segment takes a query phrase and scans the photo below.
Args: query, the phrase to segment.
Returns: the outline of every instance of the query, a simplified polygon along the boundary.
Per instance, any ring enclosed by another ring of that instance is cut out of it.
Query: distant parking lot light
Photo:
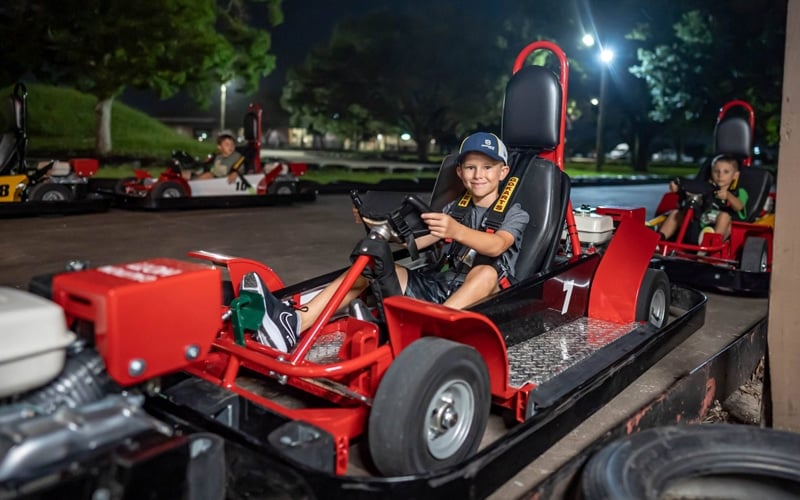
[[[599,99],[597,98],[592,98],[591,97],[590,102],[592,106],[597,106],[599,103]]]
[[[408,141],[411,139],[411,135],[408,133],[402,133],[400,137],[402,141]]]

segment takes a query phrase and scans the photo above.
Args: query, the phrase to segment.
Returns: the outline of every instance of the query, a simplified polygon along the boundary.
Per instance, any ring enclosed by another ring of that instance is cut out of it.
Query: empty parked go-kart
[[[660,242],[653,266],[666,271],[671,281],[709,290],[747,295],[763,296],[768,294],[772,256],[774,213],[774,180],[770,171],[752,165],[752,149],[755,119],[752,107],[745,101],[735,100],[727,103],[720,109],[715,130],[715,155],[728,155],[738,159],[740,166],[738,185],[746,190],[749,195],[745,207],[746,219],[732,221],[730,237],[724,240],[720,234],[707,232],[699,242],[699,216],[708,197],[713,196],[714,186],[708,182],[710,175],[710,161],[702,166],[695,179],[679,181],[679,192],[665,194],[657,208],[655,218],[646,224],[657,229],[671,210],[682,209],[687,212],[674,240]]]
[[[287,287],[268,266],[251,260],[193,251],[205,264],[158,258],[52,276],[52,297],[85,342],[80,350],[116,386],[96,391],[96,399],[142,394],[143,406],[128,409],[139,418],[147,414],[181,435],[213,435],[225,438],[226,453],[243,448],[255,453],[227,461],[228,486],[242,496],[255,496],[271,483],[257,478],[277,471],[322,496],[389,497],[444,496],[484,498],[606,402],[703,323],[705,296],[670,284],[663,272],[648,267],[658,239],[633,212],[623,219],[600,252],[583,251],[569,200],[570,182],[562,170],[568,69],[566,55],[551,42],[535,42],[519,53],[506,92],[502,122],[502,137],[509,149],[511,172],[501,189],[501,200],[520,204],[530,214],[515,272],[519,281],[464,311],[368,289],[362,298],[366,308],[340,303],[356,279],[379,261],[388,266],[385,242],[405,242],[427,231],[418,214],[439,209],[462,194],[454,155],[445,159],[428,205],[416,197],[399,197],[391,204],[387,194],[365,193],[359,209],[370,231],[353,252],[353,264],[323,312],[290,352],[281,352],[250,338],[265,312],[257,300],[236,290],[244,277],[256,272],[271,291],[300,307],[343,269]],[[430,253],[399,250],[390,257],[411,266],[425,266],[432,260]],[[528,55],[546,50],[557,70],[526,64]],[[74,471],[92,451],[75,445],[68,458]],[[159,451],[128,434],[139,452],[159,457]],[[502,431],[487,435],[487,422],[496,418]],[[567,226],[566,250],[561,232]]]
[[[236,149],[245,159],[244,172],[239,174],[235,182],[229,182],[227,178],[189,178],[189,174],[197,170],[200,165],[196,159],[182,151],[173,151],[172,156],[172,165],[155,178],[143,169],[137,169],[134,177],[120,180],[115,189],[120,206],[136,208],[204,208],[216,206],[224,206],[270,204],[281,200],[275,196],[285,197],[284,201],[294,199],[314,199],[316,192],[305,189],[299,179],[307,170],[307,164],[298,162],[276,161],[262,164],[261,153],[261,107],[251,103],[244,118],[245,143]]]
[[[35,165],[28,165],[27,152],[28,139],[27,132],[27,88],[22,82],[15,84],[10,98],[12,123],[11,130],[0,136],[0,215],[33,215],[41,213],[62,213],[108,210],[109,204],[105,199],[89,196],[88,182],[97,172],[99,165],[96,158],[77,158],[64,161],[53,160],[39,162]],[[55,204],[52,202],[70,202]]]

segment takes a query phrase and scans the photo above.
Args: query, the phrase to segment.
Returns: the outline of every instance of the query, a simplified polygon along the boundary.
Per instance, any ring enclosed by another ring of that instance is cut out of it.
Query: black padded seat
[[[9,166],[15,163],[17,148],[17,140],[14,133],[5,133],[0,136],[0,173],[5,174],[10,172],[6,170],[10,170]]]
[[[10,130],[0,136],[0,174],[11,174],[24,172],[27,141],[27,137],[25,128],[27,107],[25,101],[27,97],[26,91],[24,85],[18,84],[14,87],[14,92],[10,98],[10,109],[14,122]]]
[[[236,151],[240,153],[245,159],[244,170],[242,173],[254,173],[261,164],[256,160],[260,159],[260,151],[258,147],[258,115],[251,111],[245,114],[243,121],[243,130],[245,143],[236,147]]]
[[[746,205],[746,222],[753,222],[759,215],[766,202],[774,182],[773,175],[768,171],[764,169],[751,166],[740,168],[739,186],[746,190],[748,194],[748,201]]]
[[[719,155],[726,155],[738,159],[740,167],[739,185],[748,192],[748,200],[746,208],[746,222],[752,222],[758,217],[774,184],[773,175],[767,170],[751,166],[742,165],[743,161],[750,156],[752,148],[752,131],[748,120],[740,116],[734,116],[725,118],[716,124],[715,133],[715,157]],[[711,159],[705,162],[701,167],[696,178],[706,180],[711,178]]]
[[[562,91],[557,76],[545,67],[532,65],[524,67],[514,74],[507,85],[504,103],[501,136],[509,151],[510,172],[506,180],[516,176],[519,180],[511,203],[518,203],[529,213],[530,221],[524,233],[515,271],[516,280],[521,280],[550,269],[559,245],[570,194],[570,179],[553,162],[538,156],[542,152],[554,150],[560,144],[561,107]],[[464,187],[456,173],[457,154],[446,156],[443,161],[432,193],[430,205],[433,210],[439,210],[463,193]]]

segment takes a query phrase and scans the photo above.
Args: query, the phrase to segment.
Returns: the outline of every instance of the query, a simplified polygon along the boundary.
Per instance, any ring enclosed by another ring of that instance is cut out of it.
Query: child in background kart
[[[456,202],[451,202],[441,211],[421,214],[431,233],[416,239],[417,248],[425,248],[443,240],[459,245],[457,254],[450,261],[453,265],[445,271],[422,272],[394,265],[402,293],[407,296],[459,309],[464,308],[500,290],[500,280],[513,278],[514,268],[521,244],[523,231],[529,220],[529,214],[517,203],[510,207],[499,229],[493,233],[482,230],[486,214],[499,197],[499,184],[509,173],[507,148],[495,134],[479,132],[469,136],[463,141],[459,153],[457,173],[471,199],[467,212],[460,223],[450,215]],[[314,323],[341,283],[343,275],[336,279],[310,301],[299,309],[286,305],[268,291],[260,280],[243,280],[243,287],[264,296],[266,311],[262,325],[255,339],[282,351],[289,351],[297,343],[300,333]],[[368,279],[361,275],[343,302],[348,303],[359,296],[369,285]]]
[[[210,158],[203,166],[201,170],[193,175],[189,174],[192,178],[199,179],[210,179],[214,178],[227,177],[228,184],[234,183],[240,173],[245,174],[245,157],[236,151],[236,142],[235,137],[231,131],[223,131],[219,133],[217,140],[218,153]]]
[[[748,198],[748,194],[746,190],[738,186],[739,172],[739,162],[731,156],[721,155],[714,158],[711,168],[711,178],[708,182],[716,186],[712,197],[706,196],[702,212],[699,218],[700,232],[697,244],[701,244],[704,234],[708,232],[720,233],[726,240],[730,235],[731,220],[744,220],[747,214],[745,209]],[[659,229],[663,240],[673,237],[683,220],[685,210],[673,210]],[[671,192],[677,192],[679,186],[674,181],[669,184]]]

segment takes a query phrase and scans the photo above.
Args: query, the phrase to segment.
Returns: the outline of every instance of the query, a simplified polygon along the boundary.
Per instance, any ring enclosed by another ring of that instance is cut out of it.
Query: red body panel
[[[502,335],[497,328],[487,317],[473,312],[458,310],[448,307],[402,296],[393,296],[385,299],[384,305],[391,346],[395,357],[413,342],[421,337],[430,335],[453,340],[474,347],[482,356],[489,372],[492,395],[504,397],[508,396],[508,363],[506,347]]]
[[[219,270],[170,259],[154,259],[130,264],[103,266],[95,269],[57,275],[53,281],[53,299],[64,308],[68,321],[80,319],[94,322],[96,346],[106,365],[109,373],[116,382],[125,386],[178,370],[206,355],[221,326],[221,291]]]
[[[90,177],[96,174],[99,168],[99,163],[97,159],[91,158],[75,158],[68,161],[74,173],[80,177]]]
[[[216,265],[228,268],[228,273],[233,286],[235,295],[238,295],[238,286],[243,276],[247,273],[251,271],[257,272],[270,291],[275,291],[284,287],[284,283],[277,274],[269,267],[259,262],[249,259],[239,258],[211,252],[203,251],[193,251],[188,253],[189,256],[211,262]]]
[[[631,219],[621,221],[597,269],[591,287],[589,303],[589,317],[622,323],[635,321],[637,297],[644,275],[659,239],[658,233]]]

